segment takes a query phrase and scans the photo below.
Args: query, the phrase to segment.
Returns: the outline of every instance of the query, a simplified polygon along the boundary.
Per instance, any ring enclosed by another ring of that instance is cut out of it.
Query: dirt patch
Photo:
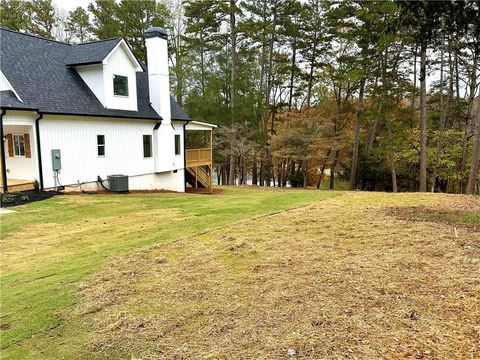
[[[0,194],[0,199],[1,207],[7,207],[21,205],[37,201],[40,201],[48,199],[54,196],[63,194],[59,192],[47,191],[41,191],[39,192],[31,190],[29,191],[25,191],[13,193]]]
[[[475,201],[467,201],[464,203],[450,204],[446,203],[441,205],[431,206],[403,207],[396,207],[387,209],[386,213],[399,219],[408,221],[421,222],[427,222],[444,225],[449,227],[455,239],[463,238],[464,232],[476,233],[479,235],[459,242],[467,254],[474,257],[480,258],[480,209],[479,202]]]
[[[302,208],[238,223],[228,228],[173,243],[158,245],[115,260],[105,266],[80,289],[85,300],[68,317],[78,317],[89,328],[81,330],[92,334],[84,349],[89,354],[107,354],[111,357],[166,358],[221,358],[266,359],[294,357],[315,359],[322,358],[480,358],[480,287],[479,258],[468,256],[462,244],[478,239],[478,233],[467,228],[456,238],[448,224],[399,219],[387,213],[387,207],[410,207],[420,205],[430,207],[449,202],[455,207],[465,200],[440,195],[432,196],[347,193],[346,195]]]
[[[416,207],[403,207],[391,208],[386,211],[389,214],[403,220],[418,221],[425,221],[449,225],[453,227],[466,227],[474,231],[480,232],[480,209],[475,208],[473,209],[449,209],[436,207],[422,206]]]
[[[205,194],[210,195],[220,194],[224,192],[224,189],[217,188],[213,188],[212,192],[211,192],[207,189],[203,189],[199,188],[195,189],[196,188],[187,187],[186,190],[187,193],[201,194]]]

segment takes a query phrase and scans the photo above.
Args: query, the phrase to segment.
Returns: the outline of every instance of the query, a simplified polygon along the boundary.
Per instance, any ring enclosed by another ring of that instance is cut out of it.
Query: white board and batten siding
[[[155,173],[154,157],[144,158],[143,149],[143,135],[154,135],[154,127],[156,122],[151,120],[143,120],[84,117],[75,116],[45,115],[40,124],[40,135],[42,151],[44,189],[54,187],[54,174],[51,161],[51,149],[60,149],[62,168],[59,174],[59,180],[62,185],[75,185],[79,183],[95,183],[100,175],[105,181],[108,175],[119,174],[129,175],[130,189],[162,189],[183,192],[185,188],[184,179],[183,148],[183,122],[173,122],[175,134],[180,135],[181,143],[181,154],[176,156],[175,167],[176,172],[171,171],[159,173]],[[97,149],[97,135],[105,135],[105,156],[98,156]],[[159,151],[161,156],[162,151],[160,147]]]
[[[37,142],[35,131],[35,120],[37,115],[36,112],[16,111],[8,110],[3,118],[4,134],[17,134],[21,135],[25,134],[29,134],[30,142],[30,149],[31,157],[28,158],[24,156],[9,156],[7,149],[5,155],[6,159],[6,163],[7,177],[12,179],[33,181],[39,179],[38,171]],[[7,148],[7,144],[4,145]]]
[[[103,64],[93,64],[91,65],[77,66],[75,69],[97,98],[105,107],[104,92],[104,87]]]
[[[134,62],[124,41],[121,41],[104,60],[102,63],[88,65],[76,66],[75,69],[79,74],[105,108],[123,110],[138,111],[137,100],[136,71],[141,71]],[[113,83],[114,75],[124,76],[128,78],[128,96],[114,95]]]
[[[136,76],[136,68],[132,58],[127,54],[127,45],[122,41],[109,55],[104,61],[104,71],[103,75],[104,85],[104,106],[107,108],[137,111],[137,99]],[[126,76],[128,79],[128,96],[122,96],[114,95],[113,86],[114,75]]]

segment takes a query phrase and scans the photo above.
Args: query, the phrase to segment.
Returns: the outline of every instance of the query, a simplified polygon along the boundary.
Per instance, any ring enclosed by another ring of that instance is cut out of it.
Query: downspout
[[[3,191],[5,194],[8,190],[7,177],[6,168],[5,147],[4,141],[3,122],[3,117],[6,113],[6,109],[2,109],[2,110],[0,114],[0,140],[1,138],[0,150],[2,158],[1,164]]]
[[[184,192],[186,192],[186,174],[187,170],[186,163],[186,126],[188,123],[189,122],[184,122],[183,127],[183,149],[184,167]]]
[[[40,190],[43,190],[44,186],[43,185],[43,172],[42,159],[41,152],[40,137],[39,126],[39,122],[43,117],[43,113],[38,112],[38,116],[35,120],[36,138],[37,152],[37,156],[39,172],[39,178]]]

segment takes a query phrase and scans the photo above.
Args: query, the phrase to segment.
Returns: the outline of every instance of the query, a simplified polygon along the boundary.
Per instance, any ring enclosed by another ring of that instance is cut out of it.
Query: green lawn
[[[308,190],[291,190],[236,188],[225,188],[224,192],[215,195],[173,194],[85,195],[59,196],[43,201],[13,208],[18,213],[1,216],[1,340],[2,358],[27,358],[33,356],[29,347],[35,334],[48,340],[46,331],[62,325],[64,321],[60,314],[78,302],[77,290],[82,281],[112,257],[157,243],[167,242],[220,228],[241,220],[300,206],[312,202],[340,195],[340,193]]]

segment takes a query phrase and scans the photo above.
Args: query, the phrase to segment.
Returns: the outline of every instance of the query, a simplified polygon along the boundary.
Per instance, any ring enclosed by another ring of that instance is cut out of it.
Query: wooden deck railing
[[[202,148],[200,149],[187,149],[185,154],[187,167],[200,166],[204,165],[208,165],[212,163],[211,148]]]

